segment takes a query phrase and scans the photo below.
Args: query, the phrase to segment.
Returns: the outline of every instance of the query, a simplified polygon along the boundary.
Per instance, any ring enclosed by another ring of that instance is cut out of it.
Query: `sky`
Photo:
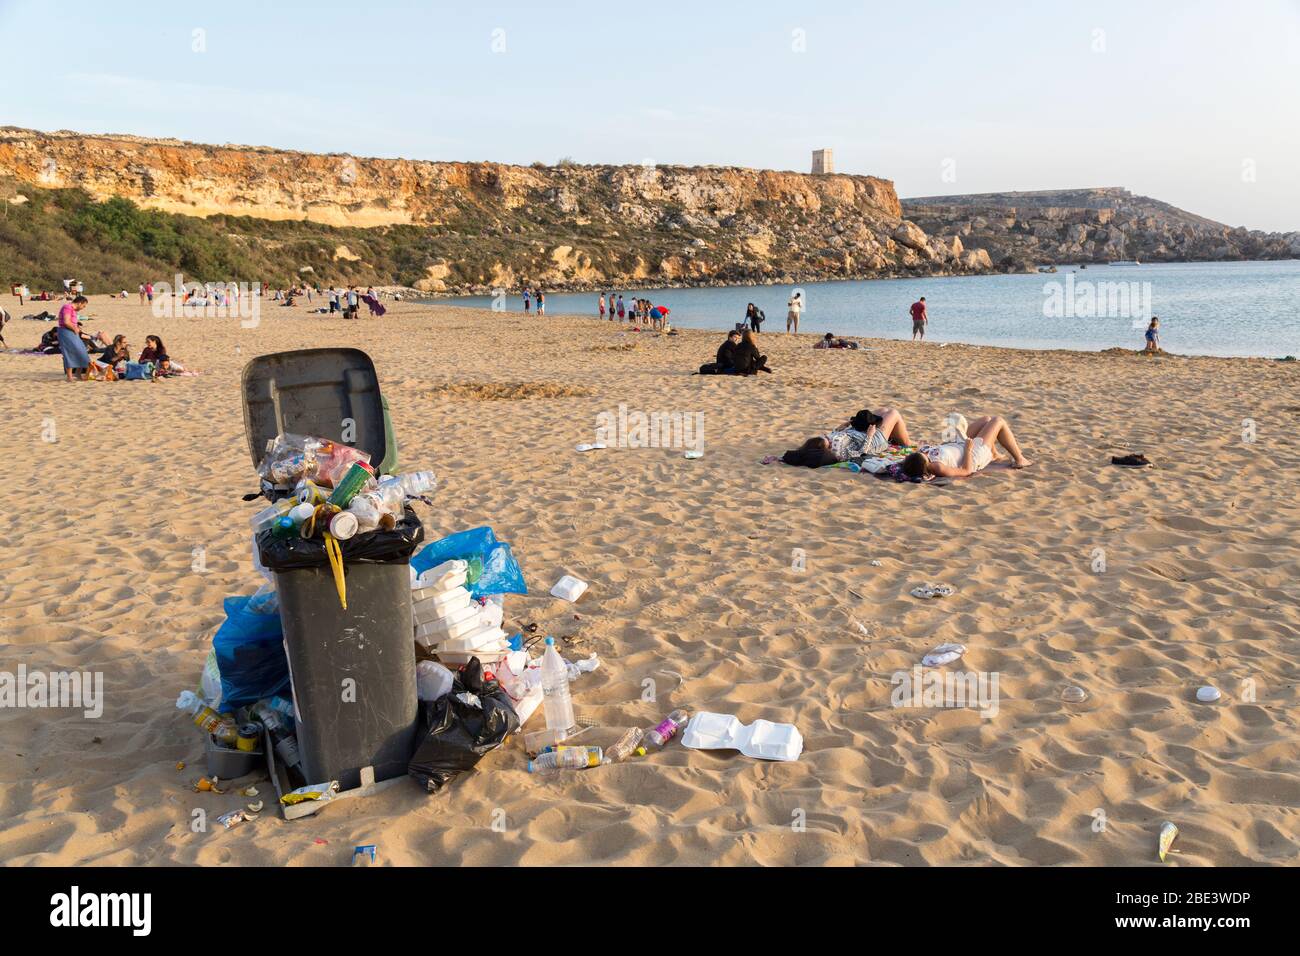
[[[892,178],[901,197],[1030,189],[1121,186],[1229,224],[1276,231],[1300,230],[1300,0],[1089,2],[818,2],[814,0],[427,2],[104,0],[0,0],[0,125],[115,133],[409,159],[725,165],[808,171],[813,148],[833,148],[837,171]]]

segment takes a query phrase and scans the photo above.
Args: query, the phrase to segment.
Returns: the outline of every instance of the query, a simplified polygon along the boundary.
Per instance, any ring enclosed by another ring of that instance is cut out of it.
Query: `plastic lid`
[[[354,536],[357,532],[359,525],[357,517],[349,511],[341,511],[334,516],[330,523],[330,532],[336,539],[347,540]]]

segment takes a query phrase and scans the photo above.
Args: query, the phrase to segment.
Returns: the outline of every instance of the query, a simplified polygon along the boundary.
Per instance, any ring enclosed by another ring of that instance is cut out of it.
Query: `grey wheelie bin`
[[[360,786],[362,768],[373,767],[376,781],[404,774],[415,742],[418,709],[410,597],[409,558],[424,537],[421,524],[409,507],[395,529],[373,531],[339,542],[346,583],[347,608],[343,610],[323,542],[296,537],[277,539],[265,531],[256,544],[262,564],[275,575],[297,719],[297,735],[303,773],[308,784],[338,780],[342,791]],[[372,360],[359,349],[307,349],[261,356],[248,363],[243,372],[243,403],[246,434],[254,464],[262,461],[268,440],[286,432],[344,441],[369,454],[381,473],[396,464],[396,445]],[[290,492],[264,483],[262,493],[274,500]]]

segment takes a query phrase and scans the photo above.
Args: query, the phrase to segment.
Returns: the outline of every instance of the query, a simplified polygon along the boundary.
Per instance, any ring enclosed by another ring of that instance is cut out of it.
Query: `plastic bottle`
[[[626,759],[638,750],[644,751],[641,746],[645,733],[641,728],[632,728],[625,733],[614,745],[605,751],[606,762],[618,762]]]
[[[179,696],[176,703],[177,708],[187,712],[192,716],[196,725],[223,743],[232,747],[236,746],[238,739],[238,727],[235,721],[230,717],[219,714],[206,704],[191,691],[184,691]]]
[[[555,647],[553,638],[549,636],[545,640],[545,649],[542,660],[542,674],[543,702],[545,719],[548,730],[557,731],[571,731],[576,724],[565,663]]]
[[[548,774],[570,769],[585,769],[598,766],[603,762],[602,750],[598,747],[573,747],[540,754],[535,760],[529,760],[527,772]]]
[[[254,534],[270,529],[278,518],[286,515],[296,502],[291,498],[285,498],[270,505],[252,517],[250,524]]]
[[[431,471],[417,471],[398,476],[405,494],[409,496],[416,497],[436,489],[436,475]]]
[[[689,713],[683,709],[678,709],[669,714],[661,723],[646,732],[644,740],[655,747],[662,747],[673,738],[681,727],[685,726],[689,719]]]

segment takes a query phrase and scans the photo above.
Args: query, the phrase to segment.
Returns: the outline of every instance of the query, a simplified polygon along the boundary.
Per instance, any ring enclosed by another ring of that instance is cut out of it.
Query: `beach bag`
[[[151,379],[153,370],[152,363],[140,363],[127,361],[125,368],[124,380],[129,381],[146,380]]]
[[[509,696],[495,679],[485,679],[479,658],[471,658],[464,668],[456,675],[450,692],[432,701],[423,701],[420,705],[419,743],[408,765],[408,774],[424,784],[427,791],[436,792],[458,775],[474,768],[484,755],[500,747],[510,734],[518,730],[520,723]]]

